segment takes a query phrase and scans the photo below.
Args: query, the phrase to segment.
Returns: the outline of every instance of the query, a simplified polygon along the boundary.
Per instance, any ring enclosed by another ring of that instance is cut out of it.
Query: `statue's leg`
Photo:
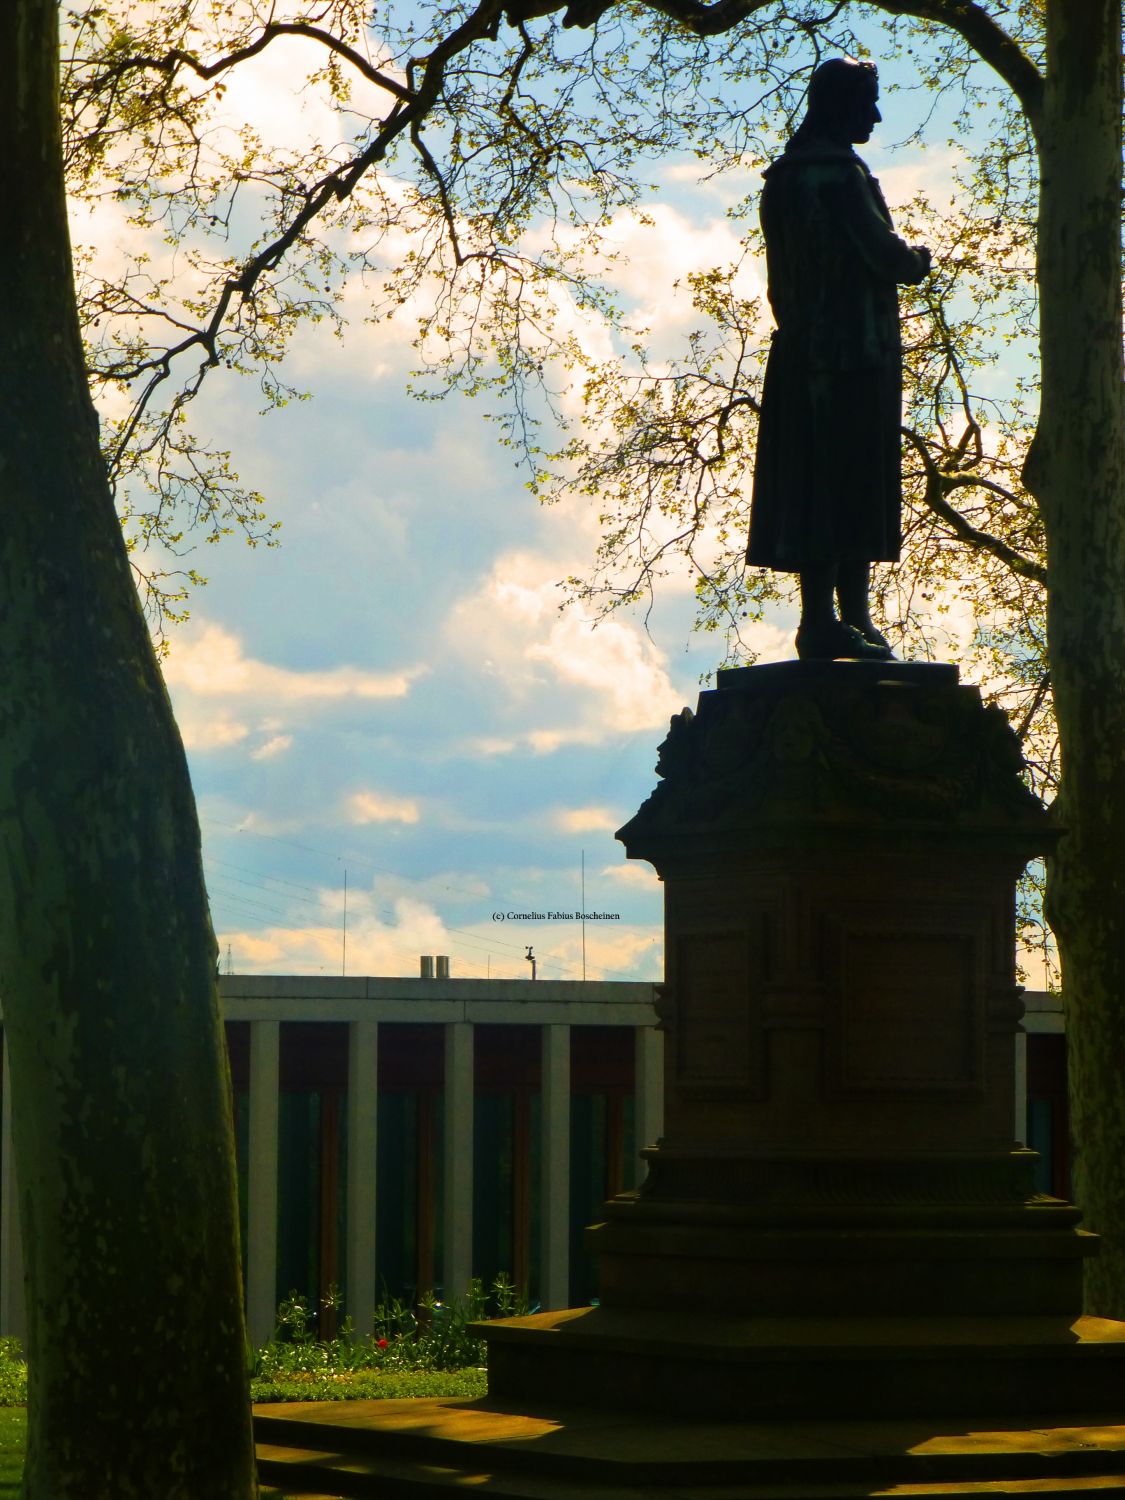
[[[850,560],[839,563],[836,578],[836,593],[838,600],[841,620],[859,633],[865,641],[890,653],[891,649],[887,640],[871,620],[869,604],[870,564],[863,561]]]
[[[801,570],[799,575],[802,611],[800,625],[801,630],[818,632],[830,629],[835,622],[833,598],[837,585],[838,565],[834,560],[809,566]]]
[[[843,566],[832,561],[812,565],[801,570],[799,575],[802,605],[801,620],[796,639],[797,654],[803,660],[868,659],[886,660],[891,655],[889,647],[871,642],[849,623],[835,617],[833,595],[839,590]]]

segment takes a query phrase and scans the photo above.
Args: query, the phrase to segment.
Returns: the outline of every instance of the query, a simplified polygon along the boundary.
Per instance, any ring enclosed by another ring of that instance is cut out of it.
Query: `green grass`
[[[18,1500],[23,1470],[26,1441],[26,1410],[22,1407],[8,1407],[0,1409],[0,1500]]]
[[[483,1370],[431,1371],[418,1370],[384,1374],[368,1371],[351,1372],[328,1382],[294,1380],[277,1382],[262,1394],[254,1393],[253,1400],[269,1401],[363,1399],[477,1395],[484,1394],[485,1378]],[[22,1406],[0,1407],[0,1500],[18,1500],[23,1471],[27,1431],[26,1409]],[[276,1500],[287,1500],[284,1492],[272,1489],[265,1492]]]
[[[259,1379],[251,1382],[251,1399],[261,1403],[300,1401],[424,1398],[461,1396],[476,1397],[485,1395],[487,1386],[485,1369],[471,1368],[451,1371],[409,1370],[365,1370],[278,1375],[268,1379]]]
[[[260,1394],[254,1393],[254,1400],[269,1401],[363,1399],[454,1396],[476,1396],[485,1393],[485,1376],[483,1370],[472,1370],[429,1372],[421,1370],[382,1374],[368,1371],[349,1373],[330,1382],[279,1381]],[[21,1406],[0,1407],[0,1500],[18,1500],[23,1471],[27,1429],[26,1409]],[[279,1500],[286,1500],[284,1492],[269,1489],[268,1494]]]
[[[300,1298],[290,1297],[279,1309],[277,1331],[269,1343],[250,1356],[250,1395],[253,1402],[271,1402],[452,1397],[476,1397],[486,1393],[483,1343],[469,1331],[473,1320],[525,1311],[506,1278],[500,1278],[488,1294],[475,1282],[465,1302],[444,1305],[428,1297],[415,1309],[395,1300],[379,1307],[371,1336],[357,1339],[347,1321],[333,1340],[317,1339],[314,1316]],[[26,1369],[17,1340],[0,1338],[0,1500],[19,1500],[26,1443]],[[285,1500],[285,1496],[274,1489],[270,1495]]]

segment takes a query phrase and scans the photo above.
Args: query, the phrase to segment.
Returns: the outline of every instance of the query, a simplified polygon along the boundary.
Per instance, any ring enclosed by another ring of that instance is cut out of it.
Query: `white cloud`
[[[567,728],[547,729],[533,729],[511,737],[477,737],[464,742],[462,747],[468,754],[488,759],[528,750],[535,756],[549,755],[566,746],[599,744],[605,739],[605,731],[598,727],[586,727],[575,725]]]
[[[586,257],[589,268],[634,304],[628,320],[655,335],[673,328],[681,329],[694,319],[687,279],[689,272],[738,262],[743,252],[740,236],[714,198],[690,217],[665,201],[645,206],[644,212],[630,209],[619,212],[600,231],[595,250]],[[613,350],[605,321],[594,311],[578,307],[563,289],[555,299],[555,309],[561,330],[581,336],[586,353],[606,358]],[[552,236],[570,249],[578,249],[580,234],[552,224],[531,232],[524,240],[528,249],[545,250]],[[746,261],[735,283],[739,294],[751,297],[764,294],[764,274],[756,262]]]
[[[244,740],[249,733],[248,726],[232,719],[224,713],[217,715],[205,715],[178,710],[176,715],[181,737],[186,749],[201,752],[227,748]]]
[[[251,752],[251,759],[257,761],[271,759],[283,753],[291,747],[293,742],[293,736],[289,734],[277,734],[267,740]]]
[[[635,627],[612,618],[596,626],[571,609],[555,622],[545,643],[529,645],[528,658],[544,662],[562,680],[595,690],[604,696],[606,715],[619,732],[660,726],[682,707],[681,696],[671,685],[658,648]]]
[[[552,754],[564,746],[571,745],[599,743],[605,736],[603,732],[596,729],[574,727],[569,729],[544,729],[529,731],[525,737],[526,745],[537,755]]]
[[[602,875],[625,886],[646,890],[654,890],[659,888],[660,882],[655,870],[647,864],[630,862],[617,865],[606,866],[601,870]]]
[[[493,736],[480,736],[473,738],[465,743],[466,750],[472,754],[487,757],[492,757],[511,753],[518,748],[520,743],[518,739]]]
[[[176,636],[165,664],[165,677],[171,689],[186,689],[203,697],[238,696],[267,698],[273,703],[319,699],[376,698],[399,698],[407,695],[414,680],[428,669],[421,666],[393,673],[374,673],[347,666],[318,671],[298,671],[276,666],[245,656],[240,637],[216,624],[204,624],[192,639]]]
[[[663,934],[661,927],[608,922],[585,923],[585,973],[588,979],[658,979],[662,976]],[[534,945],[541,978],[579,979],[583,972],[582,923],[572,922],[564,925],[537,927]],[[587,895],[587,910],[612,910],[612,902],[599,901]]]
[[[694,158],[677,160],[659,166],[659,179],[675,188],[689,191],[693,197],[699,196],[716,200],[724,206],[739,204],[750,192],[760,192],[762,180],[762,164],[751,163],[716,174]]]
[[[352,823],[361,824],[392,822],[411,824],[418,823],[420,816],[417,801],[389,794],[366,790],[354,794],[348,799],[347,808],[349,819]]]
[[[509,697],[521,698],[543,676],[528,663],[527,646],[537,638],[545,637],[556,614],[561,597],[557,585],[560,567],[556,560],[523,551],[510,551],[497,558],[489,575],[477,588],[454,602],[444,625],[449,649],[463,661],[467,669],[495,679]],[[498,753],[499,736],[490,740]]]
[[[638,214],[622,214],[616,217],[606,234],[610,245],[624,254],[611,273],[611,279],[622,291],[638,299],[640,320],[653,332],[696,320],[687,283],[688,274],[702,269],[736,263],[744,252],[740,236],[724,213],[712,211],[705,217],[698,215],[689,218],[668,204],[658,204],[646,210],[647,224]],[[756,261],[745,261],[735,281],[736,292],[745,297],[765,296],[764,273]]]
[[[605,829],[613,831],[621,824],[621,818],[605,807],[597,806],[589,806],[580,808],[558,809],[552,816],[552,823],[563,832],[580,832]]]
[[[418,955],[456,952],[443,921],[429,904],[403,897],[394,902],[393,910],[373,911],[365,894],[349,890],[345,949],[342,890],[321,891],[321,913],[304,926],[277,925],[252,931],[230,929],[219,932],[220,951],[225,953],[229,943],[234,971],[242,973],[329,973],[338,976],[345,961],[348,975],[418,976]],[[470,957],[460,968],[464,973],[473,961]]]
[[[953,147],[939,147],[904,156],[896,152],[870,152],[870,164],[878,179],[893,216],[920,192],[926,193],[933,202],[940,202],[952,197],[956,190],[954,172],[965,163],[964,153]]]
[[[583,972],[582,928],[578,922],[536,924],[533,928],[496,926],[491,919],[492,908],[577,910],[578,897],[563,899],[557,892],[557,871],[529,870],[522,873],[533,877],[525,899],[498,895],[475,877],[460,871],[443,872],[403,890],[404,879],[380,872],[369,888],[348,884],[345,964],[348,974],[417,976],[419,954],[449,954],[454,976],[529,979],[525,948],[531,943],[538,958],[540,978],[579,979]],[[222,953],[229,947],[235,972],[340,974],[345,955],[343,878],[338,884],[319,888],[314,904],[292,917],[258,929],[220,923],[218,934]],[[658,922],[603,921],[585,923],[585,971],[588,978],[653,979],[660,975],[662,930]],[[474,903],[474,917],[450,927],[439,909],[451,896]],[[613,894],[597,895],[588,884],[586,910],[614,913],[618,908]],[[555,891],[548,896],[542,882],[549,878]]]
[[[279,924],[257,929],[224,926],[218,933],[220,952],[230,951],[235,973],[340,974],[345,958],[348,975],[418,977],[420,954],[448,954],[455,977],[531,978],[523,950],[529,943],[537,953],[539,978],[579,979],[583,972],[581,923],[538,924],[512,940],[509,931],[491,925],[452,931],[428,902],[399,897],[391,909],[372,910],[358,893],[349,892],[345,951],[342,891],[322,892],[322,910],[305,926]],[[609,922],[586,923],[585,970],[588,979],[659,979],[662,961],[662,932],[660,926]],[[586,904],[590,910],[614,910],[613,901],[590,898]]]
[[[635,625],[618,616],[598,624],[571,608],[559,614],[556,562],[541,556],[515,552],[502,555],[481,587],[456,602],[445,625],[450,648],[468,659],[477,670],[483,669],[510,703],[525,705],[529,699],[542,698],[541,722],[514,735],[494,736],[478,752],[499,754],[514,748],[513,739],[540,754],[552,752],[565,744],[598,743],[610,735],[663,727],[669,715],[683,707],[681,693],[672,686],[661,650]]]
[[[312,148],[330,148],[344,141],[350,115],[338,109],[325,82],[310,88],[308,78],[325,65],[325,48],[311,38],[292,35],[278,37],[271,45],[226,74],[224,94],[210,96],[207,117],[211,130],[237,132],[249,126],[275,151],[303,152]],[[384,90],[346,69],[351,91],[351,108],[377,116],[386,112],[392,100]],[[197,25],[214,46],[224,49],[224,27],[209,26],[208,6],[195,5]],[[304,19],[305,5],[271,5],[270,10],[277,19]],[[371,50],[369,33],[366,58],[403,81],[400,72]]]
[[[793,640],[796,622],[791,625],[781,625],[764,619],[743,625],[740,632],[744,644],[757,663],[772,663],[793,659],[795,652]]]
[[[275,816],[262,811],[252,810],[243,813],[232,807],[223,822],[237,833],[249,833],[269,838],[282,838],[293,833],[303,831],[309,820],[307,812],[303,809],[292,816]]]

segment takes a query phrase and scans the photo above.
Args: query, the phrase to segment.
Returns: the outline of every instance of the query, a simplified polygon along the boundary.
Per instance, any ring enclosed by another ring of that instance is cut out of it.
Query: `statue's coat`
[[[767,169],[759,213],[766,242],[770,301],[777,324],[767,363],[759,428],[747,562],[783,571],[798,571],[826,560],[895,561],[901,543],[901,344],[897,283],[919,283],[928,271],[928,258],[897,236],[877,182],[851,147],[816,138],[796,141]]]

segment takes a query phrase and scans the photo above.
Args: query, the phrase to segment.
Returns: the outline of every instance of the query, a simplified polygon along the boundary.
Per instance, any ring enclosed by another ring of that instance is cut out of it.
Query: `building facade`
[[[444,1298],[463,1295],[472,1276],[489,1283],[502,1272],[543,1309],[584,1304],[596,1295],[596,1269],[585,1250],[582,1233],[607,1197],[638,1182],[644,1169],[639,1151],[661,1135],[664,1040],[656,1028],[652,983],[486,980],[452,979],[439,962],[439,976],[414,979],[223,976],[220,986],[230,1056],[249,1330],[257,1344],[269,1337],[280,1300],[295,1292],[319,1310],[321,1333],[336,1329],[335,1289],[358,1330],[369,1329],[375,1305],[387,1295],[412,1301],[429,1290]],[[1038,1187],[1068,1194],[1065,1044],[1060,997],[1029,991],[1023,1034],[1017,1040],[1016,1136],[1040,1152]],[[5,1088],[0,1136],[0,1334],[23,1333],[22,1258],[15,1206],[9,1099]]]

